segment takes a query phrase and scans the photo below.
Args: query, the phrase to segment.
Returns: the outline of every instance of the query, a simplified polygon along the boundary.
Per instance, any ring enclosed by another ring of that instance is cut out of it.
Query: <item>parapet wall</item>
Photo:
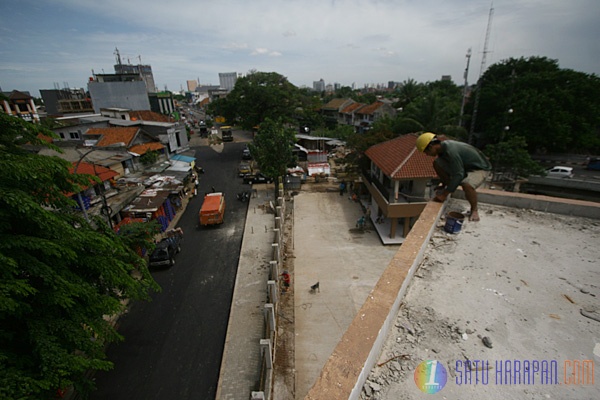
[[[535,195],[486,189],[478,189],[479,196],[478,197],[480,202],[490,204],[547,212],[557,214],[600,219],[600,203],[588,201],[570,199],[539,195]],[[465,199],[463,191],[459,189],[453,194],[453,198]]]

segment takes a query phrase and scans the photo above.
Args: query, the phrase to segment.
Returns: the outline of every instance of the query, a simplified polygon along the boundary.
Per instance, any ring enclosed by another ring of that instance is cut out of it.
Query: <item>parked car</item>
[[[546,171],[546,176],[548,177],[559,178],[571,178],[574,176],[572,167],[558,166],[556,166]]]
[[[596,157],[592,158],[591,158],[587,161],[586,168],[586,169],[591,170],[600,170],[600,158]]]
[[[246,144],[246,146],[243,150],[242,155],[242,159],[245,160],[251,160],[252,158],[252,156],[249,148]]]
[[[238,176],[242,177],[248,174],[250,174],[252,173],[252,169],[250,163],[245,162],[241,162],[238,167]]]
[[[167,266],[171,266],[175,264],[175,255],[181,251],[181,243],[184,235],[178,231],[171,231],[166,238],[163,238],[156,246],[149,258],[149,267]]]
[[[252,174],[247,174],[243,176],[243,182],[246,184],[255,184],[268,183],[272,183],[273,179],[259,172],[260,173]]]

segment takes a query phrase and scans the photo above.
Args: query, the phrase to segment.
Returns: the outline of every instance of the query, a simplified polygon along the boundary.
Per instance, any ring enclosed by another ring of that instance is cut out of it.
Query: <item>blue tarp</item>
[[[174,155],[170,157],[173,160],[186,162],[191,164],[192,163],[196,160],[196,158],[188,156],[180,155]]]

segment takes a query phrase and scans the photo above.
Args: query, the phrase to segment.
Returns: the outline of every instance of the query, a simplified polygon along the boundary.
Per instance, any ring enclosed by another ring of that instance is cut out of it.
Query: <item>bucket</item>
[[[455,212],[449,212],[446,217],[446,222],[444,228],[445,231],[452,234],[460,232],[462,227],[465,216],[461,213]]]

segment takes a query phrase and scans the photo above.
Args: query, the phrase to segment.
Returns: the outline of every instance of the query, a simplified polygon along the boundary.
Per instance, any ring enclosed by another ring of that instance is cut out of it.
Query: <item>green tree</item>
[[[339,139],[345,141],[349,138],[354,134],[354,130],[353,126],[341,124],[332,129],[320,129],[313,132],[312,135],[318,137],[327,137]]]
[[[536,162],[532,160],[527,150],[527,144],[524,138],[519,136],[513,136],[508,139],[495,144],[488,145],[485,149],[485,153],[489,158],[494,170],[498,172],[509,172],[513,173],[517,176],[526,177],[533,174],[539,175],[543,173],[543,168]]]
[[[320,111],[323,103],[319,97],[313,95],[312,91],[308,91],[305,89],[299,90],[299,100],[300,106],[295,109],[295,117],[298,122],[298,127],[308,126],[313,131],[317,130],[325,125],[325,122],[323,116]]]
[[[560,68],[557,61],[543,57],[512,58],[493,65],[482,75],[480,102],[474,131],[480,133],[482,144],[495,144],[517,135],[525,138],[529,152],[575,152],[594,153],[600,151],[600,77]],[[469,104],[467,109],[471,111],[473,105]]]
[[[261,124],[265,119],[280,120],[287,122],[293,122],[296,109],[301,106],[299,98],[299,90],[283,76],[274,72],[263,72],[253,71],[247,75],[237,80],[234,88],[225,98],[219,99],[209,105],[209,113],[224,116],[229,124],[239,123],[243,129],[250,129]]]
[[[140,157],[140,162],[144,165],[151,165],[157,161],[159,157],[159,155],[157,151],[151,150],[153,151],[148,151]],[[186,127],[186,129],[190,129],[188,128]]]
[[[429,84],[421,91],[422,95],[414,99],[403,109],[402,116],[416,120],[423,126],[424,130],[436,132],[443,126],[457,123],[460,111],[461,97],[459,88],[451,82],[443,81],[438,81]]]
[[[105,344],[121,339],[117,331],[104,317],[120,313],[124,308],[123,299],[149,299],[149,291],[158,289],[143,260],[127,244],[141,243],[138,237],[125,240],[108,228],[101,217],[95,221],[96,229],[86,222],[78,212],[73,212],[75,204],[65,193],[75,193],[95,178],[85,175],[72,175],[69,171],[70,163],[57,157],[40,156],[23,149],[26,144],[55,147],[38,138],[38,134],[54,135],[42,127],[0,113],[0,262],[2,266],[0,270],[0,399],[54,399],[57,390],[74,385],[82,394],[88,392],[94,384],[86,376],[87,370],[108,370],[112,365],[105,357]]]
[[[399,101],[395,105],[396,108],[401,108],[403,109],[415,100],[421,96],[424,88],[424,85],[416,82],[414,79],[410,78],[402,83],[399,90]]]
[[[348,139],[347,145],[360,154],[364,153],[368,148],[376,144],[391,140],[399,135],[393,129],[394,120],[387,116],[384,117],[375,121],[370,129],[364,133],[353,133]]]
[[[276,178],[283,177],[286,173],[286,168],[296,165],[296,160],[292,150],[295,142],[295,134],[292,128],[286,128],[285,124],[281,121],[274,121],[267,118],[260,126],[259,130],[253,141],[249,146],[251,153],[258,164],[262,173],[269,177]]]

